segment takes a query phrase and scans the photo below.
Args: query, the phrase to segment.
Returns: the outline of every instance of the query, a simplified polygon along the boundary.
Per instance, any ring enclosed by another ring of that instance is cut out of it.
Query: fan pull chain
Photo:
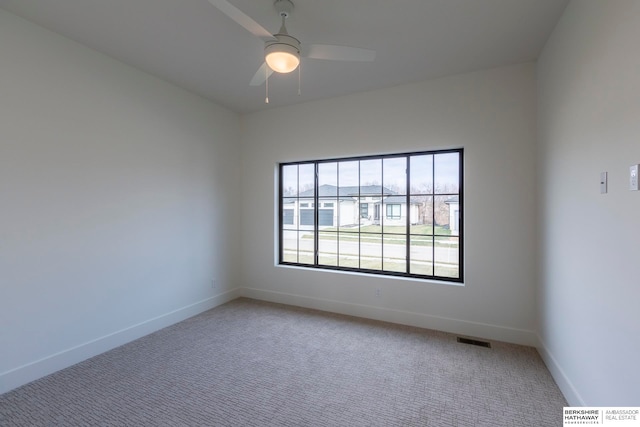
[[[298,77],[298,96],[302,95],[301,94],[301,61],[298,66],[298,72],[299,70]]]
[[[269,103],[268,90],[268,80],[269,76],[268,72],[268,68],[265,64],[266,87],[266,94],[265,103],[267,104]]]

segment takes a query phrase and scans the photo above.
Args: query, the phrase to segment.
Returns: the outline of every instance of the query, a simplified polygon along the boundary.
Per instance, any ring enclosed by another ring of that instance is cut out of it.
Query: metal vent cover
[[[461,337],[457,337],[457,342],[472,345],[488,348],[492,348],[490,342],[479,340],[468,338]]]

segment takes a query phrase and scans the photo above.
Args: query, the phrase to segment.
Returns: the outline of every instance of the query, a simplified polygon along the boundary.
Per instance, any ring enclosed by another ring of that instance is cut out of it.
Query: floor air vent
[[[460,337],[457,337],[457,342],[467,344],[483,347],[487,348],[491,348],[491,344],[489,342],[478,340]]]

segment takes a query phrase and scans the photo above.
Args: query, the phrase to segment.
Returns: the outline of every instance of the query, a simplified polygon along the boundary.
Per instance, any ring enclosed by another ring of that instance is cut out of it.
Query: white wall
[[[4,391],[203,310],[233,296],[223,293],[236,287],[237,230],[239,142],[239,117],[205,100],[131,68],[0,10],[0,392]],[[218,279],[216,290],[209,286],[212,277]]]
[[[640,36],[640,2],[633,0],[599,1],[583,0],[570,3],[543,52],[538,64],[540,167],[540,283],[538,295],[541,351],[546,357],[547,363],[570,403],[577,405],[606,406],[640,406],[640,370],[638,364],[640,355],[640,192],[628,192],[628,169],[631,164],[640,162],[640,56],[637,49]],[[609,193],[604,195],[599,194],[599,173],[609,172]]]
[[[529,344],[535,344],[535,171],[534,167],[536,114],[535,64],[523,64],[514,66],[462,75],[255,113],[242,118],[243,159],[242,260],[241,279],[244,295],[490,338]],[[280,267],[275,266],[277,235],[274,231],[276,218],[275,171],[278,162],[436,149],[465,147],[465,287],[430,282]],[[376,287],[381,287],[381,296],[376,298]]]

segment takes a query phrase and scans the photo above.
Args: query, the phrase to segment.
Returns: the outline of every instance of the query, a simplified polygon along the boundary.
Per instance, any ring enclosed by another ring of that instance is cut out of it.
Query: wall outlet
[[[210,281],[210,285],[211,289],[216,289],[217,287],[217,280],[213,278]]]
[[[637,165],[632,165],[630,168],[629,182],[630,186],[629,189],[632,191],[638,191],[638,182],[639,176],[638,178],[639,167],[640,165],[636,164]]]
[[[380,297],[381,295],[381,288],[379,287],[378,286],[375,290],[375,295],[376,297]]]

